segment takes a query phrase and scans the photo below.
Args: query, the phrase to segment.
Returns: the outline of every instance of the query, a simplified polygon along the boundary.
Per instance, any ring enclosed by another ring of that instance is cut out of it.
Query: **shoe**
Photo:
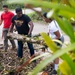
[[[50,75],[57,75],[57,71],[55,70],[53,70]]]
[[[3,48],[2,52],[3,50],[3,52],[7,52],[7,49]]]

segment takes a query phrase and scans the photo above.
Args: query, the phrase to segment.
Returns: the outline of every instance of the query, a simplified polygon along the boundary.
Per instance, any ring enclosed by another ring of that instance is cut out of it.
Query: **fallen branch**
[[[45,45],[44,40],[37,40],[33,37],[41,36],[39,35],[35,35],[32,37],[28,37],[27,35],[23,35],[12,33],[8,33],[7,35],[8,39],[17,39],[15,40],[26,42],[39,44]]]
[[[29,63],[31,60],[32,59],[36,56],[34,55],[32,55],[30,59],[29,59],[17,69],[16,72],[20,72],[22,69],[24,67],[29,64]]]

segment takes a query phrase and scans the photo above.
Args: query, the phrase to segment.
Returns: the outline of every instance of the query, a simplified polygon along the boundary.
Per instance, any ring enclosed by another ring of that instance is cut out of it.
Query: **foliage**
[[[34,21],[42,21],[43,20],[39,15],[34,12],[33,12],[29,14],[26,14]]]
[[[10,9],[14,9],[19,6],[20,7],[24,8],[24,5],[23,4],[19,4],[15,3],[17,4],[8,4],[8,6]],[[0,10],[2,10],[2,5],[7,3],[5,2],[8,0],[0,0]]]
[[[10,4],[7,6],[11,9],[16,9],[14,8],[18,7],[24,8],[24,5],[22,4]]]
[[[3,1],[4,0],[0,0],[0,9],[2,9]]]
[[[61,0],[58,4],[58,0],[54,1],[56,0],[51,0],[54,2],[49,2],[42,0],[35,0],[37,1],[33,0],[25,0],[25,1],[23,0],[19,1],[21,0],[16,1],[18,0],[12,1],[14,0],[9,1],[11,0],[8,1],[9,4],[14,3],[18,3],[19,5],[19,3],[23,4],[26,3],[31,4],[36,7],[41,6],[39,7],[45,8],[49,8],[55,11],[53,11],[53,14],[50,14],[52,15],[47,17],[53,17],[58,23],[61,29],[69,36],[71,43],[70,45],[65,48],[60,49],[56,47],[56,45],[52,42],[51,38],[50,38],[44,33],[41,34],[45,41],[48,46],[54,53],[52,56],[50,56],[41,62],[39,62],[41,63],[37,65],[32,72],[32,74],[30,75],[37,75],[38,72],[42,70],[45,66],[56,58],[58,57],[62,57],[61,58],[63,61],[59,68],[64,75],[75,75],[75,61],[74,63],[72,58],[74,58],[74,56],[72,56],[72,54],[75,55],[75,38],[74,31],[71,24],[69,20],[72,18],[74,18],[75,20],[75,1],[73,0]],[[66,66],[65,71],[62,66]],[[70,50],[71,51],[73,52],[69,54],[68,54]],[[63,17],[61,19],[59,16],[59,15]],[[49,15],[51,11],[49,9]],[[68,72],[69,70],[69,74]]]

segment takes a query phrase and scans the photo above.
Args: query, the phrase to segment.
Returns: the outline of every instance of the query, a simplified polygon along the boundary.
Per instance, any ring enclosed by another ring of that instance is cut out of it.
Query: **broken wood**
[[[29,59],[17,69],[16,68],[16,72],[20,72],[26,65],[28,65],[31,60],[32,59],[36,56],[34,55],[32,55],[30,59]]]
[[[14,33],[8,33],[7,35],[8,39],[15,39],[19,41],[27,42],[40,44],[44,43],[44,40],[36,40],[36,39],[32,37],[28,37],[27,35],[22,35]]]
[[[17,34],[13,33],[8,33],[7,35],[8,39],[16,39],[16,40],[25,42],[34,43],[42,45],[46,48],[47,48],[47,46],[44,40],[42,39],[43,40],[38,39],[40,40],[33,38],[35,37],[29,37],[26,35]],[[64,44],[59,40],[54,39],[53,41],[59,43],[60,45]],[[35,38],[37,36],[36,34]],[[38,36],[40,36],[39,34]]]

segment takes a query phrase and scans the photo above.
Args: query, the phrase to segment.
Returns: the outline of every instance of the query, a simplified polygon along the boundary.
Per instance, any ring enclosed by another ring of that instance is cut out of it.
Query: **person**
[[[12,24],[9,31],[10,32],[14,31],[13,30],[14,25],[15,26],[18,32],[18,34],[25,35],[29,35],[27,36],[31,37],[32,31],[34,26],[33,23],[29,17],[25,14],[23,14],[22,9],[19,7],[18,6],[15,10],[16,14],[12,19]],[[23,56],[23,42],[22,41],[18,41],[18,58],[22,58]],[[34,55],[34,49],[32,44],[27,42],[28,48],[29,46],[31,56]]]
[[[48,28],[49,32],[48,33],[51,38],[54,39],[60,40],[63,44],[64,41],[64,38],[61,32],[61,30],[57,22],[55,22],[57,21],[52,18],[47,18],[47,13],[44,13],[43,15],[45,22],[49,23]],[[54,60],[54,69],[51,74],[52,75],[52,74],[55,75],[57,74],[57,71],[59,62],[59,58],[58,58]],[[56,42],[54,43],[61,48],[62,46],[60,43]]]
[[[1,15],[0,20],[0,24],[1,26],[2,22],[4,23],[3,28],[3,34],[2,34],[4,38],[4,50],[7,51],[8,47],[8,41],[7,34],[9,29],[11,25],[11,20],[14,15],[10,10],[9,12],[8,5],[3,5],[3,9],[4,11]],[[12,45],[12,49],[15,49],[16,47],[14,40],[10,40],[10,41]]]

